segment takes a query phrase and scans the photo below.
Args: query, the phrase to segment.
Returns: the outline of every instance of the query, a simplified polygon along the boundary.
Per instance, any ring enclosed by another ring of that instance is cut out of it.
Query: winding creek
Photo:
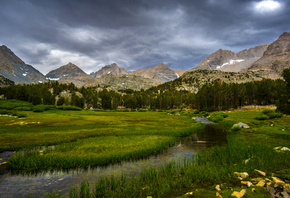
[[[172,147],[156,155],[150,156],[147,158],[134,161],[125,161],[118,164],[114,164],[103,167],[96,167],[87,169],[62,171],[51,171],[32,174],[21,173],[15,174],[8,172],[3,165],[0,168],[0,197],[24,197],[30,193],[38,197],[44,197],[47,193],[52,191],[57,192],[61,191],[61,195],[68,195],[70,187],[74,187],[79,185],[82,180],[87,180],[92,184],[102,177],[109,177],[113,175],[127,174],[125,175],[137,174],[145,168],[152,167],[158,167],[168,163],[166,162],[181,160],[186,157],[191,158],[199,153],[204,151],[213,146],[226,144],[226,135],[221,128],[211,125],[206,125],[205,130],[203,131],[177,141],[174,147]],[[0,153],[2,156],[6,157],[11,153],[7,152],[5,153]]]

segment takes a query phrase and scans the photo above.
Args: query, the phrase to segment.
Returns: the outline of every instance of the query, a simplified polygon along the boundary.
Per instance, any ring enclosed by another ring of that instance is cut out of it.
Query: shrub
[[[139,109],[138,112],[147,112],[147,110],[145,109]]]
[[[65,110],[69,111],[70,110],[75,111],[79,111],[83,110],[79,107],[73,106],[57,106],[57,109],[61,110]]]
[[[215,112],[214,114],[213,112],[209,118],[210,121],[215,122],[219,122],[223,121],[224,118],[228,117],[228,114],[227,114],[223,112]]]
[[[131,112],[136,112],[136,109],[131,109]]]
[[[270,119],[275,118],[280,118],[284,115],[281,113],[277,112],[273,112],[271,113],[270,113],[267,115]]]
[[[40,107],[37,107],[33,109],[33,112],[44,112],[44,108]]]
[[[268,120],[269,118],[270,117],[264,114],[260,114],[256,116],[255,119],[258,120]]]
[[[204,111],[200,112],[200,114],[204,117],[206,117],[210,114],[208,112]]]
[[[130,110],[127,109],[123,110],[123,112],[130,112],[128,111]]]
[[[10,111],[3,109],[1,109],[0,112],[0,114],[5,115],[9,114],[10,112]]]
[[[262,111],[263,114],[268,115],[271,113],[274,113],[274,111],[270,109],[266,109]]]
[[[235,132],[236,131],[240,131],[242,128],[239,126],[233,126],[231,129],[231,131]]]
[[[29,107],[17,107],[15,108],[14,109],[14,110],[21,111],[29,111],[33,110]]]
[[[22,113],[18,113],[17,116],[19,118],[26,118],[27,116],[27,114]]]

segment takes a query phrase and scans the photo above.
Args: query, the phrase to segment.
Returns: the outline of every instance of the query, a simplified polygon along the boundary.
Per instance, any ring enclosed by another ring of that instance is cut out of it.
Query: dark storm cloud
[[[282,33],[290,30],[288,19],[290,18],[288,0],[198,0],[200,1],[182,0],[95,0],[80,1],[76,0],[46,0],[42,1],[36,0],[0,0],[0,44],[5,44],[27,63],[31,64],[44,73],[72,61],[87,72],[97,71],[102,66],[115,62],[121,66],[132,70],[156,65],[162,62],[174,68],[186,69],[194,67],[206,56],[220,48],[227,49],[237,52],[243,49],[266,43],[272,42]]]

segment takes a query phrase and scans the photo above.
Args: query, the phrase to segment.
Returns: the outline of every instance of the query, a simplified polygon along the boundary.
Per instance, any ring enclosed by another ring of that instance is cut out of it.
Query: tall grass
[[[196,188],[205,188],[212,185],[223,183],[240,184],[240,181],[234,176],[234,172],[246,171],[253,177],[258,176],[254,169],[264,170],[269,175],[282,169],[289,169],[290,165],[290,156],[287,152],[281,153],[275,152],[271,146],[255,143],[248,143],[239,139],[232,134],[229,138],[229,143],[224,147],[215,147],[199,155],[193,159],[184,159],[184,161],[167,163],[166,165],[159,168],[149,168],[142,171],[140,175],[134,175],[127,179],[124,175],[120,177],[103,178],[95,184],[89,194],[93,197],[144,197],[148,196],[157,197],[169,197],[181,195]],[[80,197],[85,196],[76,188],[71,192],[70,197]],[[86,189],[89,189],[89,183],[81,184],[86,185]],[[250,159],[248,163],[244,163],[246,159]],[[89,191],[85,191],[87,195]]]
[[[146,136],[140,135],[142,136],[113,136],[99,137],[80,140],[71,143],[67,143],[55,146],[55,149],[44,149],[43,154],[38,151],[32,151],[18,154],[10,158],[6,168],[13,170],[35,171],[43,169],[57,169],[80,168],[80,167],[85,168],[89,166],[104,165],[115,163],[128,159],[135,159],[148,156],[148,155],[155,154],[175,144],[175,137],[165,136],[156,136],[150,135]]]

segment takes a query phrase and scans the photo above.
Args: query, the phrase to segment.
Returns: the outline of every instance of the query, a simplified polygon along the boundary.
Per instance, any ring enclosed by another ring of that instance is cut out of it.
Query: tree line
[[[208,111],[223,110],[240,107],[246,105],[261,105],[276,104],[279,110],[290,113],[289,105],[290,79],[290,69],[285,69],[283,73],[284,80],[280,79],[274,80],[268,79],[264,79],[260,81],[254,81],[240,84],[232,83],[227,84],[220,80],[217,80],[211,84],[207,83],[202,86],[196,94],[185,90],[179,90],[167,83],[145,90],[138,91],[130,89],[116,91],[109,88],[91,87],[83,87],[79,88],[72,84],[61,84],[57,82],[50,81],[46,83],[34,84],[26,84],[22,85],[18,84],[0,88],[0,95],[4,95],[8,99],[15,99],[28,101],[35,105],[41,104],[48,105],[71,105],[83,108],[106,109],[114,109],[121,107],[135,109],[165,109],[163,110],[174,109],[189,108]]]

